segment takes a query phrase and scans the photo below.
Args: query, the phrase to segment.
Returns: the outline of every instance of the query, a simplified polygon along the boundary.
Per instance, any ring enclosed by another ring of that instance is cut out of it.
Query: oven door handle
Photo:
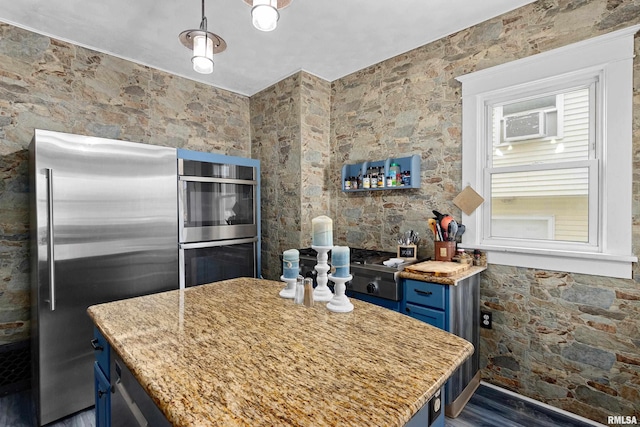
[[[257,242],[258,238],[256,236],[251,238],[240,239],[230,240],[222,240],[202,242],[190,243],[180,243],[179,248],[184,250],[193,249],[199,249],[213,247],[229,246],[231,245],[249,243]]]
[[[180,181],[196,182],[203,183],[217,183],[228,184],[251,185],[257,185],[257,181],[248,179],[220,178],[209,177],[193,176],[186,176],[182,175],[178,177]]]

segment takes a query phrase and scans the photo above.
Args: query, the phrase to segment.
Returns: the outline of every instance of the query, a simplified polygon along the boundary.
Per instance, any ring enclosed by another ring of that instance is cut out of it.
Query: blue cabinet
[[[445,427],[445,419],[442,402],[442,396],[443,390],[439,389],[430,399],[405,425],[405,427]]]
[[[96,360],[94,364],[94,387],[95,403],[96,427],[111,427],[111,396],[110,373],[110,346],[98,329],[94,327],[94,337],[91,343],[93,347]]]
[[[381,306],[394,311],[399,312],[400,308],[401,302],[375,296],[358,292],[353,292],[347,289],[346,294],[349,298],[353,298],[364,301],[368,302],[375,305]]]
[[[95,405],[96,427],[106,427],[111,425],[110,414],[110,408],[111,404],[110,400],[111,392],[111,388],[110,383],[101,369],[99,363],[95,361],[94,368],[94,381],[95,401]]]
[[[403,299],[401,303],[401,312],[412,317],[465,339],[473,344],[476,350],[472,356],[460,366],[447,382],[445,386],[445,414],[450,417],[456,417],[462,410],[480,382],[479,355],[479,323],[480,319],[479,298],[480,277],[477,273],[451,284],[443,284],[404,278],[402,279],[403,293]]]
[[[406,314],[410,316],[439,328],[450,332],[446,312],[449,297],[448,286],[432,283],[408,279],[404,279],[403,292],[404,297],[402,310]]]
[[[423,307],[408,303],[406,306],[405,312],[410,316],[417,319],[436,327],[441,329],[446,330],[445,323],[445,313],[441,310],[437,310]]]

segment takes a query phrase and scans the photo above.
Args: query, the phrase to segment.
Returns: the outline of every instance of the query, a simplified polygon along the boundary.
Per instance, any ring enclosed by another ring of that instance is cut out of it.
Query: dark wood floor
[[[35,408],[32,402],[30,390],[14,393],[0,398],[0,426],[5,427],[32,427],[36,425]],[[47,427],[95,427],[95,413],[93,407],[66,418],[47,425]]]
[[[500,389],[482,383],[479,387],[458,417],[454,419],[446,418],[445,427],[572,427],[605,426],[588,420],[581,421],[578,417],[570,417],[541,405],[536,404]]]
[[[460,415],[456,419],[446,418],[445,427],[577,427],[600,426],[600,424],[580,421],[563,415],[557,412],[532,403],[482,383]],[[25,391],[5,396],[0,398],[0,426],[13,427],[31,427],[35,425],[34,411],[29,392]],[[95,418],[94,411],[92,408],[51,424],[46,427],[95,427]]]

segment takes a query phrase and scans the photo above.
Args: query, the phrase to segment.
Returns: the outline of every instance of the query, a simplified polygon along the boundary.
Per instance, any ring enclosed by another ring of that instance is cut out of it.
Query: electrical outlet
[[[492,313],[487,311],[481,311],[480,326],[487,329],[492,329]]]

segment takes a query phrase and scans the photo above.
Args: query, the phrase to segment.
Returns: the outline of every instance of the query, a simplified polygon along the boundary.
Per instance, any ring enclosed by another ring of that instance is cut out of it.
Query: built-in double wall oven
[[[181,274],[181,288],[204,284],[237,277],[260,277],[260,168],[258,160],[183,150],[178,150],[179,206],[179,243]]]

